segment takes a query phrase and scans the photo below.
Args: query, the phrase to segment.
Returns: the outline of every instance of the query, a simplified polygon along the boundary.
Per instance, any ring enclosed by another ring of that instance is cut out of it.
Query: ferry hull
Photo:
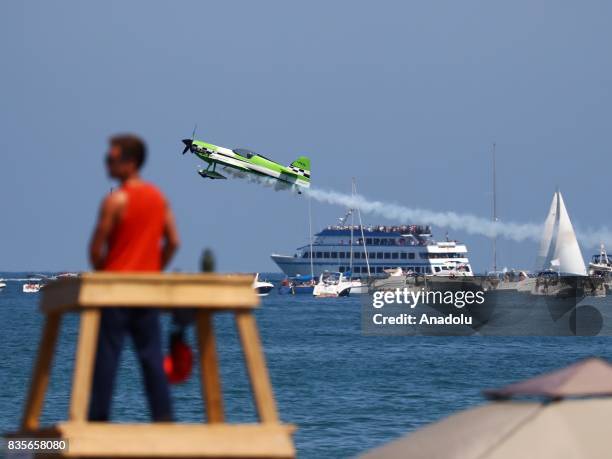
[[[271,258],[285,275],[289,277],[302,276],[311,274],[311,265],[308,259],[284,255],[279,255],[273,254]],[[340,272],[340,266],[346,266],[346,262],[342,264],[331,260],[328,262],[317,261],[312,264],[312,268],[314,277],[318,277],[325,272]],[[401,268],[406,271],[414,268],[413,263],[408,263],[403,260],[393,260],[390,264],[388,261],[380,262],[377,260],[370,262],[372,276],[377,274],[377,268],[384,266],[386,268]],[[353,277],[367,277],[365,274],[353,273]],[[470,271],[469,276],[473,275]]]

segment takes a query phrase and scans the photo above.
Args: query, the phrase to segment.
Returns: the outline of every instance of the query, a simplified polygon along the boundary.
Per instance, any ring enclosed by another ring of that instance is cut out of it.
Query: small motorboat
[[[443,277],[449,277],[453,278],[458,277],[473,277],[473,275],[467,264],[463,263],[447,262],[439,266],[435,266],[433,274],[430,276]]]
[[[41,289],[44,286],[40,283],[30,281],[23,284],[22,289],[23,293],[38,293]]]
[[[5,279],[0,279],[0,291],[2,291],[6,286],[7,285],[5,281],[3,280]]]
[[[612,260],[607,254],[604,244],[602,243],[600,247],[600,252],[598,255],[594,255],[589,265],[589,276],[595,276],[602,277],[608,279],[612,279]]]
[[[316,282],[312,276],[301,276],[299,275],[294,277],[284,279],[281,283],[279,287],[279,294],[291,294],[295,295],[300,294],[308,294],[312,295]]]
[[[293,287],[292,283],[289,278],[284,278],[281,282],[278,288],[278,293],[282,295],[289,294],[294,294],[293,290],[292,286]]]
[[[267,296],[271,291],[274,287],[274,285],[267,281],[263,281],[259,280],[259,273],[256,273],[253,283],[253,288],[255,289],[258,296]]]
[[[353,278],[352,270],[349,270],[342,273],[344,278],[350,285],[350,295],[354,295],[367,294],[368,292],[368,284],[367,277],[362,278],[360,277]]]
[[[351,290],[352,285],[352,281],[346,278],[342,272],[327,272],[327,271],[321,274],[319,281],[314,287],[313,294],[316,297],[337,297],[348,296]]]

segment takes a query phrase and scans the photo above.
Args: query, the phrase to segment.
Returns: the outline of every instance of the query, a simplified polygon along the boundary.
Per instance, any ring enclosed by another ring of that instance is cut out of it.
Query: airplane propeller
[[[182,152],[183,156],[187,151],[189,151],[191,147],[193,142],[192,139],[183,139],[182,141],[185,145],[185,147],[183,151]]]
[[[185,147],[183,151],[182,152],[183,155],[188,151],[190,150],[194,140],[195,140],[195,134],[197,126],[197,123],[194,127],[192,134],[192,138],[190,139],[183,139],[182,141],[185,145]]]

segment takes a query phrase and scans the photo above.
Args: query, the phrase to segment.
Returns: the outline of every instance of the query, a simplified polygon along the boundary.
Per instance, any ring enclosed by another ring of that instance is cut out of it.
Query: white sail
[[[537,269],[542,270],[553,268],[557,271],[565,274],[580,275],[586,275],[586,269],[574,230],[561,194],[558,190],[554,195],[548,215],[544,225],[544,231],[538,254]]]
[[[556,226],[558,211],[558,205],[557,192],[555,192],[547,217],[544,224],[544,230],[539,249],[536,264],[536,270],[542,271],[550,267],[550,261],[552,258],[551,247]]]
[[[587,274],[584,262],[574,229],[566,209],[561,193],[557,191],[559,212],[558,219],[558,227],[556,241],[553,258],[559,260],[559,269],[562,273],[585,276]]]

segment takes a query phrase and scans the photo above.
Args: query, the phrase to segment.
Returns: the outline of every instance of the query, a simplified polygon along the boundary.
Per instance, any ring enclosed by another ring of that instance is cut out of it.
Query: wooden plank
[[[30,388],[25,407],[21,427],[23,431],[36,430],[39,425],[39,420],[42,410],[51,370],[54,353],[61,322],[61,314],[50,314],[46,316],[42,336],[39,344],[37,357],[34,368]]]
[[[254,315],[249,311],[240,311],[236,313],[236,322],[250,379],[252,389],[255,403],[260,421],[264,423],[279,423],[278,415],[262,347],[257,330]]]
[[[70,279],[61,279],[49,282],[42,291],[40,306],[41,311],[49,313],[50,312],[62,311],[64,307],[78,304],[81,287],[80,279],[68,278]]]
[[[125,424],[91,423],[86,424],[65,423],[57,425],[61,438],[68,439],[70,448],[67,457],[95,456],[100,457],[207,457],[248,458],[295,458],[295,451],[291,437],[294,427],[277,424],[258,425],[254,424],[231,425],[225,424],[168,424],[164,423],[144,424]]]
[[[241,275],[193,274],[113,273],[96,273],[84,273],[81,278],[63,279],[50,283],[43,291],[41,306],[42,311],[53,311],[80,308],[125,306],[132,307],[157,307],[162,308],[177,307],[231,309],[254,308],[259,304],[259,300],[252,286],[252,277]]]
[[[205,311],[198,311],[197,316],[197,329],[199,345],[200,367],[203,400],[205,404],[206,412],[206,416],[209,423],[220,423],[224,421],[223,400],[216,348],[212,313]]]
[[[291,437],[296,428],[292,425],[268,424],[189,424],[164,423],[142,424],[82,423],[65,422],[52,427],[34,432],[19,432],[6,435],[10,439],[28,438],[61,439],[68,440],[69,450],[63,457],[114,457],[147,458],[173,457],[282,458],[295,458],[295,451]]]
[[[69,420],[77,422],[85,422],[87,418],[93,375],[99,330],[100,314],[100,310],[96,309],[90,309],[82,312],[80,316],[80,327],[76,353],[75,365],[72,386],[72,390],[69,413]]]

